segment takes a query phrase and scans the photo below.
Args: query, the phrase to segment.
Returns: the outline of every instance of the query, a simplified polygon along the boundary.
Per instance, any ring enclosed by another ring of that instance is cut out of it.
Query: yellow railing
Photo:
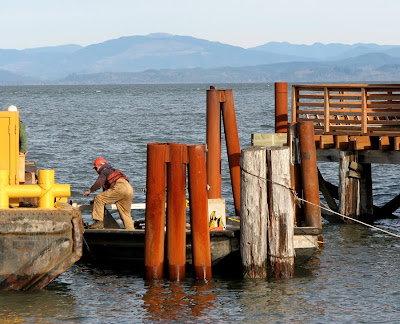
[[[325,85],[292,85],[292,122],[309,121],[313,121],[314,124],[315,134],[360,135],[380,136],[384,135],[391,136],[400,136],[400,84],[395,84],[391,85],[385,84],[336,84],[329,84]]]

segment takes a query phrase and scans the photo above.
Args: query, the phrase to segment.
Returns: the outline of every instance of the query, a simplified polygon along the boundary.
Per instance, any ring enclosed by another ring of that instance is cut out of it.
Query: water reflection
[[[214,302],[216,295],[213,291],[214,287],[211,282],[204,282],[196,281],[189,285],[184,282],[173,282],[159,280],[146,282],[147,291],[143,296],[143,308],[147,310],[147,314],[146,319],[153,321],[163,320],[174,321],[183,321],[189,317],[198,318],[208,314],[208,310],[215,307]]]

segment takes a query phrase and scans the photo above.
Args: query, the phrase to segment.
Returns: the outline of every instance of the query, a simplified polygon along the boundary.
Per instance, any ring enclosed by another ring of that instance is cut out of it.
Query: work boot
[[[104,221],[96,221],[96,222],[92,224],[87,227],[89,229],[104,229]]]

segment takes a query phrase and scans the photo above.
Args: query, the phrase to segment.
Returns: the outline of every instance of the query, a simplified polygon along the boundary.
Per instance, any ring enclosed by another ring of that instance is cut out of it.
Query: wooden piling
[[[194,276],[196,280],[210,280],[212,277],[211,260],[210,239],[208,216],[207,181],[206,172],[205,145],[188,145],[188,152],[189,159],[188,170],[188,178],[189,190],[190,208],[192,247],[192,261],[194,269]]]
[[[372,172],[371,163],[361,163],[360,165],[362,168],[360,183],[360,218],[364,221],[372,222],[374,214],[373,200],[372,177]]]
[[[240,215],[240,147],[237,124],[235,112],[233,94],[232,90],[225,90],[225,100],[222,104],[222,111],[227,150],[230,172],[233,196],[235,211],[236,215]]]
[[[208,198],[212,199],[217,198],[221,198],[221,126],[220,96],[220,91],[213,89],[207,90],[207,113],[206,132],[207,154],[207,182],[210,187],[208,191]]]
[[[242,150],[241,163],[241,210],[240,215],[241,219],[240,226],[240,250],[243,268],[243,276],[246,278],[265,278],[267,275],[267,220],[268,216],[267,199],[266,168],[266,150],[262,147],[250,147]]]
[[[145,278],[148,280],[161,279],[163,275],[164,256],[165,226],[165,202],[166,176],[165,157],[167,149],[166,144],[160,143],[149,143],[147,146],[147,164],[146,187],[145,236]]]
[[[339,194],[339,213],[352,218],[356,218],[358,205],[357,205],[359,194],[359,190],[357,178],[349,177],[349,166],[351,162],[355,162],[355,151],[340,151],[339,172],[339,186],[338,190]],[[344,222],[349,223],[354,223],[346,218],[345,217]]]
[[[167,249],[168,269],[169,279],[172,281],[182,281],[185,277],[186,255],[186,174],[187,152],[187,148],[186,144],[168,143],[169,153],[169,163],[167,163]]]
[[[276,278],[290,278],[294,276],[294,261],[295,253],[293,240],[294,232],[294,205],[293,196],[290,190],[291,186],[290,171],[290,151],[289,147],[267,147],[266,152],[267,167],[268,209],[268,259],[270,266],[271,272],[270,276]]]
[[[288,82],[276,82],[275,85],[275,133],[286,133],[288,128]]]
[[[298,125],[299,140],[301,160],[301,172],[303,189],[304,199],[310,203],[304,202],[304,214],[306,226],[322,228],[322,222],[320,206],[320,201],[318,179],[318,174],[316,152],[313,122],[309,121],[304,122],[299,122]]]

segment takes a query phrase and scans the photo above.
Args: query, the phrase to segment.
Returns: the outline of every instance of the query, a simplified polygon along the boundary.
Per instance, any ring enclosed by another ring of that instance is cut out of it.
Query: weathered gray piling
[[[294,209],[294,198],[289,188],[291,187],[290,154],[290,147],[267,147],[267,164],[268,210],[268,256],[271,272],[270,276],[276,278],[290,278],[294,276],[294,266],[295,252],[293,239],[294,233],[295,212]]]
[[[246,278],[265,278],[267,275],[267,220],[268,216],[267,197],[266,170],[266,149],[263,147],[252,147],[241,150],[241,177],[240,204],[241,208],[240,239],[240,250],[243,268],[243,276]]]
[[[242,150],[241,163],[241,216],[240,249],[242,260],[244,278],[265,278],[267,274],[267,264],[271,267],[271,277],[280,278],[289,278],[294,276],[294,261],[295,253],[293,240],[294,232],[294,200],[291,192],[290,151],[289,147],[253,147]]]

